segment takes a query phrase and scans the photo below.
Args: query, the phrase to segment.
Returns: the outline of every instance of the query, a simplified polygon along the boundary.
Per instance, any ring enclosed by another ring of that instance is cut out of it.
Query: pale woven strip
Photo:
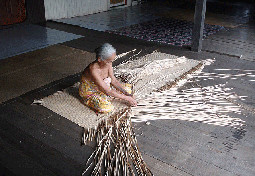
[[[138,100],[142,98],[145,95],[155,90],[176,79],[193,68],[197,66],[200,62],[198,61],[163,53],[158,52],[154,52],[139,59],[127,62],[116,67],[114,69],[117,77],[124,76],[130,80],[128,81],[134,84],[135,94]],[[41,104],[45,107],[86,129],[97,128],[98,124],[104,120],[117,112],[122,110],[128,107],[122,102],[117,100],[113,100],[112,102],[115,108],[111,113],[98,115],[92,110],[81,103],[81,100],[78,94],[78,87],[79,83],[76,83],[75,85],[62,91],[59,91],[49,96],[42,99]]]

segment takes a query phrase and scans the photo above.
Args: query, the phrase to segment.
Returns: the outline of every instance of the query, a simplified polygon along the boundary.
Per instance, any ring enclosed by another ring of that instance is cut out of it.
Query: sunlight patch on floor
[[[234,70],[228,69],[216,69],[218,70],[227,71],[227,73],[209,73],[203,72],[193,77],[195,81],[194,87],[179,90],[178,87],[172,88],[168,90],[160,92],[154,92],[143,99],[138,101],[138,106],[133,108],[133,122],[143,122],[151,120],[170,119],[184,120],[194,122],[198,122],[215,125],[222,126],[240,127],[246,123],[241,119],[236,117],[240,116],[241,112],[241,107],[229,100],[234,100],[236,99],[241,100],[245,100],[246,96],[240,96],[235,93],[231,88],[226,87],[226,84],[220,84],[209,86],[201,87],[196,83],[202,80],[233,78],[239,79],[239,77],[253,78],[255,75],[255,70],[243,70],[244,73],[232,74],[228,74]],[[235,69],[236,72],[241,70]],[[230,116],[234,113],[234,117]],[[248,81],[254,81],[253,79]],[[187,81],[191,82],[192,85],[192,81]]]

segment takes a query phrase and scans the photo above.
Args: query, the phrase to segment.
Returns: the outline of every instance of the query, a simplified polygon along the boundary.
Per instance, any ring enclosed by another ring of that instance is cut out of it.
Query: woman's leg
[[[106,113],[111,112],[114,108],[114,107],[107,96],[103,93],[97,92],[99,93],[97,93],[90,97],[85,100],[84,103],[89,107],[97,111],[98,112],[102,113]]]
[[[80,96],[83,98],[84,104],[98,112],[103,113],[107,113],[113,110],[114,108],[115,107],[111,104],[110,100],[107,95],[102,92],[99,91],[93,83],[89,81],[85,81],[80,84],[79,91]]]

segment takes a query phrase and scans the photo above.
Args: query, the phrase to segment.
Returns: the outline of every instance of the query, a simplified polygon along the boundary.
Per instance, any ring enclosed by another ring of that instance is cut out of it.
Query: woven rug
[[[78,92],[79,82],[70,87],[40,100],[41,105],[66,118],[84,128],[83,144],[96,139],[97,147],[95,151],[89,159],[86,165],[85,174],[92,168],[93,168],[91,175],[106,173],[110,175],[126,174],[145,175],[152,175],[149,169],[144,162],[138,148],[136,139],[132,129],[131,120],[131,108],[121,101],[116,99],[112,101],[114,108],[113,112],[106,114],[97,114],[92,110],[82,104]],[[138,102],[143,99],[145,95],[155,91],[163,90],[173,86],[176,82],[199,68],[204,64],[198,61],[158,52],[156,51],[138,59],[126,62],[115,67],[114,71],[117,78],[124,82],[128,82],[134,85],[135,94],[134,94]]]
[[[179,19],[165,18],[160,18],[155,20],[147,22],[129,26],[130,27],[125,27],[113,30],[107,32],[126,36],[138,39],[140,39],[148,41],[152,41],[176,46],[191,45],[192,40],[192,36],[193,22],[180,20]],[[224,26],[204,24],[204,29],[203,38],[205,38],[210,35],[214,34],[220,30],[224,29]]]

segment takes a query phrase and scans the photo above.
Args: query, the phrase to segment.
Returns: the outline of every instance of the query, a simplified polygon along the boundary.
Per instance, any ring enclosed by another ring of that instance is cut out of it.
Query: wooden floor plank
[[[0,138],[0,144],[1,142],[0,149],[0,155],[1,165],[2,165],[16,175],[25,176],[31,175],[36,176],[44,176],[51,175],[53,176],[57,174],[55,174],[51,171],[41,165],[34,160],[29,157],[22,152],[3,140],[1,136]],[[1,175],[8,175],[11,173],[9,172],[5,172],[6,170],[3,171],[6,173],[1,173]]]
[[[15,174],[5,167],[0,163],[0,175],[3,176],[15,176]]]
[[[1,126],[0,135],[2,136],[3,140],[7,141],[8,143],[20,150],[25,154],[39,163],[47,168],[51,170],[55,173],[59,175],[79,175],[81,171],[81,165],[76,162],[73,160],[64,156],[58,151],[53,148],[50,147],[37,140],[31,136],[18,129],[4,120],[1,120]]]
[[[21,100],[22,101],[17,101],[11,105],[20,113],[26,115],[26,117],[36,121],[39,123],[45,124],[47,126],[55,129],[60,131],[74,139],[78,142],[81,142],[81,138],[83,130],[82,127],[81,127],[67,119],[63,117],[58,115],[50,110],[44,107],[39,105],[35,105],[27,104]]]
[[[92,147],[86,146],[81,146],[81,143],[66,135],[62,132],[53,128],[47,126],[32,119],[25,116],[14,109],[9,105],[10,106],[5,106],[5,108],[0,108],[0,112],[1,118],[5,120],[9,123],[25,133],[33,137],[44,144],[53,148],[57,150],[63,154],[63,155],[72,159],[78,163],[83,164],[84,164],[90,155],[93,151]]]
[[[146,163],[152,172],[154,174],[158,176],[189,176],[191,175],[181,170],[177,170],[179,169],[166,163],[147,154],[143,153],[142,154],[143,158]]]
[[[191,152],[185,149],[187,144],[181,143],[173,140],[172,142],[171,142],[171,138],[167,138],[167,140],[172,144],[166,143],[163,141],[163,137],[158,137],[161,135],[151,135],[147,136],[144,134],[137,137],[138,141],[138,144],[142,152],[152,156],[157,159],[161,160],[168,164],[173,166],[185,172],[186,173],[193,175],[202,175],[203,172],[213,171],[220,174],[225,175],[235,175],[233,172],[226,170],[206,161],[199,158]],[[202,166],[198,169],[196,168],[197,164],[198,165]],[[182,148],[182,146],[185,147],[185,148]],[[196,150],[196,148],[193,149]]]

